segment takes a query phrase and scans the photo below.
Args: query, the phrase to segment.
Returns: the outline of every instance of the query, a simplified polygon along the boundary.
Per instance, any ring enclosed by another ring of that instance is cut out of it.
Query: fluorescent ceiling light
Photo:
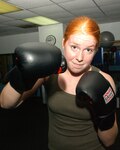
[[[0,0],[0,14],[9,13],[11,12],[20,11],[21,9],[11,4]]]
[[[37,16],[35,17],[22,19],[25,21],[29,22],[40,25],[48,25],[60,23],[56,21],[49,18],[48,18],[41,16]]]

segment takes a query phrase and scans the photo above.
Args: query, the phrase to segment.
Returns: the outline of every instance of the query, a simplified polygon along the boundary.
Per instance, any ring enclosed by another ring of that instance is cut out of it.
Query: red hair
[[[64,45],[65,43],[71,35],[76,34],[76,33],[79,34],[87,34],[93,36],[95,38],[97,45],[96,43],[96,48],[99,44],[100,36],[100,30],[98,24],[92,19],[86,16],[82,16],[78,17],[72,20],[68,25],[64,33]]]

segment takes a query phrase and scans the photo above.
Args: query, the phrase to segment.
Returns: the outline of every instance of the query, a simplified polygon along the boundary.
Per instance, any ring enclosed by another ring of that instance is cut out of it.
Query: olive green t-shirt
[[[58,81],[58,75],[53,75],[45,85],[46,90],[48,98],[48,102],[49,122],[49,131],[48,140],[49,150],[104,150],[104,149],[98,138],[97,133],[92,122],[90,112],[86,109],[88,108],[81,108],[76,105],[75,96],[76,95],[69,94],[63,91],[59,88]],[[98,71],[98,69],[93,67],[93,71],[94,70]]]

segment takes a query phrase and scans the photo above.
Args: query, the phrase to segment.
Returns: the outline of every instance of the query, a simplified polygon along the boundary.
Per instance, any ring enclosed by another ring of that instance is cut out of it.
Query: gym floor
[[[4,109],[0,108],[0,150],[43,150],[47,150],[47,143],[48,121],[47,107],[46,104],[43,104],[41,99],[38,97],[32,97],[31,99],[27,100],[17,108],[9,110]],[[120,133],[114,145],[107,149],[108,150],[118,150],[120,146]],[[117,112],[118,122],[120,125],[120,111],[118,110]]]
[[[28,100],[27,100],[17,108],[9,110],[1,109],[0,110],[0,150],[47,150],[47,137],[48,125],[47,106],[41,102],[40,98],[34,97]]]

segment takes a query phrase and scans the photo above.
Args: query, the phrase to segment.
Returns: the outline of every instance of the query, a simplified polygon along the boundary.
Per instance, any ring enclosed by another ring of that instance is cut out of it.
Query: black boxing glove
[[[93,71],[88,71],[82,76],[77,85],[76,90],[76,100],[77,104],[81,107],[86,107],[86,106],[90,108],[89,106],[92,106],[93,110],[94,118],[98,128],[102,131],[112,128],[113,125],[115,120],[116,101],[116,96],[110,84],[99,72]]]
[[[63,55],[62,54],[60,49],[55,46],[47,44],[48,43],[33,42],[29,42],[31,43],[25,43],[21,45],[16,48],[14,53],[15,55],[16,65],[8,74],[9,80],[11,85],[14,89],[20,93],[24,92],[26,90],[30,89],[34,84],[38,78],[40,78],[48,76],[52,74],[62,73],[65,72],[65,71],[67,67],[66,61]]]

